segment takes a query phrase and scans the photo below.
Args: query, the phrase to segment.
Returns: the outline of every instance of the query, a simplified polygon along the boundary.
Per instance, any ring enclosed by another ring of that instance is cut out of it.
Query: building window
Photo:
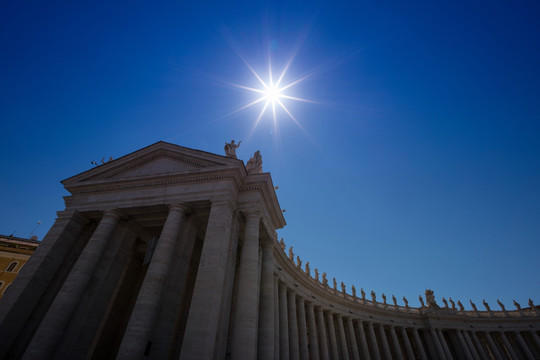
[[[18,263],[19,262],[14,261],[10,263],[6,269],[7,272],[13,272]]]

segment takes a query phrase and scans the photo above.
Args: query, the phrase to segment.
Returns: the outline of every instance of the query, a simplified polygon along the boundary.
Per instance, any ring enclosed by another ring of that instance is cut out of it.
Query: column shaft
[[[472,338],[474,344],[480,356],[483,360],[487,360],[491,358],[486,354],[484,346],[480,341],[477,335],[476,336],[476,332],[472,331],[470,335]],[[463,333],[465,334],[465,335],[467,339],[468,332]]]
[[[67,325],[83,294],[107,245],[109,239],[119,220],[120,216],[118,212],[114,210],[107,210],[104,214],[97,228],[85,247],[56,297],[28,347],[24,355],[23,359],[47,359],[52,357]]]
[[[465,330],[463,330],[459,332],[461,332],[464,339],[468,347],[470,352],[473,359],[484,359],[484,357],[479,354],[474,345],[467,331]]]
[[[339,353],[336,334],[335,329],[333,316],[331,312],[327,312],[327,325],[329,334],[330,342],[330,348],[332,360],[339,359]]]
[[[329,351],[328,347],[326,331],[325,326],[324,315],[323,311],[320,307],[317,311],[317,315],[319,334],[320,354],[320,358],[323,360],[328,360],[329,358]]]
[[[238,284],[237,289],[236,308],[234,326],[232,333],[231,358],[235,359],[255,359],[257,352],[257,336],[258,332],[257,328],[259,304],[258,305],[259,285],[259,226],[260,218],[257,213],[251,212],[246,215],[246,222],[244,235],[244,239],[241,251],[237,279]],[[268,298],[264,300],[272,300]]]
[[[518,359],[518,357],[513,347],[508,339],[504,333],[504,332],[501,331],[499,334],[506,348],[512,359]]]
[[[279,306],[280,318],[279,316],[280,324],[279,332],[280,338],[280,360],[285,360],[289,359],[289,343],[288,320],[287,293],[286,287],[282,282],[279,285]]]
[[[336,317],[336,321],[338,326],[339,338],[341,354],[341,359],[349,360],[349,354],[347,344],[347,339],[345,333],[343,322],[343,319],[341,315],[337,314]]]
[[[262,265],[260,306],[258,340],[258,359],[265,360],[270,360],[274,358],[274,345],[275,347],[274,334],[275,330],[274,325],[274,304],[275,300],[274,291],[274,275],[273,252],[273,243],[263,243],[262,252]]]
[[[314,311],[313,304],[308,302],[307,305],[308,327],[309,327],[309,342],[310,346],[309,351],[310,355],[310,359],[314,360],[319,359],[319,346],[317,336],[317,330]]]
[[[448,360],[450,360],[452,359],[452,355],[449,348],[443,333],[441,329],[437,329],[437,334],[438,334],[445,353]]]
[[[497,346],[493,340],[489,332],[485,331],[487,332],[484,332],[487,342],[493,356],[496,360],[502,360],[503,358]]]
[[[437,333],[435,329],[431,328],[430,331],[430,333],[432,338],[438,354],[439,354],[440,359],[445,360],[446,358],[446,356],[440,340]]]
[[[362,321],[358,321],[357,326],[361,344],[362,348],[362,354],[364,359],[370,359],[370,356],[369,349]]]
[[[537,347],[540,349],[540,338],[536,333],[535,331],[530,331],[531,336]]]
[[[403,359],[403,355],[401,349],[394,326],[390,326],[390,332],[393,345],[397,360],[398,359]]]
[[[287,303],[288,309],[289,333],[289,347],[290,359],[295,360],[299,359],[299,345],[298,326],[297,322],[296,301],[296,295],[292,290],[288,292],[288,299]]]
[[[421,360],[427,360],[427,356],[425,352],[423,344],[420,337],[417,329],[415,328],[412,329],[414,339],[416,344],[417,349],[420,356]]]
[[[274,279],[274,299],[273,297],[274,303],[274,360],[279,360],[280,352],[280,333],[279,328],[280,324],[279,299],[279,291],[278,280],[276,276]]]
[[[124,359],[128,360],[142,358],[149,339],[149,334],[156,318],[159,309],[162,296],[164,283],[171,264],[177,239],[178,239],[183,217],[186,209],[180,205],[176,205],[171,207],[166,221],[157,244],[140,290],[117,355],[117,359]]]
[[[307,332],[306,315],[305,310],[305,304],[304,299],[299,297],[297,300],[297,309],[298,327],[299,335],[300,355],[300,359],[305,360],[309,359],[308,343]]]
[[[401,327],[400,330],[404,345],[407,357],[407,359],[412,360],[416,359],[415,358],[414,353],[412,349],[408,335],[405,327]]]
[[[392,359],[392,356],[390,348],[387,339],[383,324],[379,324],[378,327],[379,332],[379,336],[383,350],[384,355],[385,359]]]
[[[531,351],[528,345],[523,338],[519,331],[516,331],[515,334],[517,340],[520,345],[523,351],[526,355],[529,360],[534,360],[534,356]]]
[[[220,313],[225,291],[224,286],[228,261],[233,261],[228,257],[231,238],[231,231],[233,219],[233,211],[229,202],[223,201],[213,203],[211,208],[193,293],[180,356],[182,360],[208,359],[213,358],[218,334]]]
[[[462,348],[462,352],[464,353],[466,358],[469,360],[473,360],[473,357],[460,330],[456,330],[456,334],[461,348]]]
[[[381,360],[381,356],[377,340],[374,329],[373,323],[369,322],[368,323],[368,327],[369,331],[371,348],[373,353],[373,358],[377,360]]]
[[[360,359],[357,342],[356,340],[356,336],[353,322],[351,318],[346,318],[347,324],[347,328],[350,346],[350,351],[352,355],[353,360],[358,360]]]

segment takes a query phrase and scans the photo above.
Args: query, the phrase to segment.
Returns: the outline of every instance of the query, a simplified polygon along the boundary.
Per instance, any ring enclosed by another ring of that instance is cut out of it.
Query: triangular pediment
[[[176,145],[163,142],[162,141],[145,148],[120,158],[95,167],[85,172],[63,181],[63,185],[72,185],[90,182],[100,182],[128,180],[140,178],[144,178],[157,177],[165,175],[175,175],[193,172],[199,172],[206,169],[212,169],[227,168],[231,166],[243,167],[243,163],[239,160],[187,148]]]

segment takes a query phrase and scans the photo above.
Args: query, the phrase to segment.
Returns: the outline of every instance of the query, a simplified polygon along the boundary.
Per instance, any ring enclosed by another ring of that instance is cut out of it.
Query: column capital
[[[246,218],[251,217],[256,217],[261,218],[261,211],[258,209],[247,209],[245,210],[241,210],[241,211],[244,215]]]
[[[190,211],[190,207],[182,203],[178,203],[174,204],[170,204],[168,205],[169,211],[178,211],[184,213],[184,214]]]
[[[123,214],[122,213],[119,209],[115,208],[111,209],[106,209],[103,211],[103,215],[104,217],[106,216],[115,218],[120,219]]]

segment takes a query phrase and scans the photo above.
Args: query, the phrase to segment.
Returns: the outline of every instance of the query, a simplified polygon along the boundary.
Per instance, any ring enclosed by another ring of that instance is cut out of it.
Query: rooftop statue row
[[[262,157],[259,150],[257,150],[247,163],[246,168],[248,174],[253,174],[262,173]],[[231,143],[225,143],[224,149],[226,156],[230,158],[237,159],[236,150],[240,147],[241,141],[235,144],[235,140],[231,140]]]
[[[292,245],[288,250],[288,258],[299,270],[304,272],[310,279],[321,285],[326,289],[345,298],[352,297],[352,301],[359,302],[365,305],[382,305],[383,308],[390,309],[387,302],[387,297],[383,292],[382,296],[382,303],[378,301],[374,291],[370,292],[371,301],[366,300],[366,294],[363,288],[360,289],[360,298],[357,297],[356,289],[354,285],[351,286],[351,294],[346,293],[346,286],[342,281],[340,284],[341,291],[338,292],[336,279],[332,278],[332,289],[328,283],[327,273],[324,271],[320,279],[319,269],[315,268],[313,278],[311,275],[310,263],[306,261],[304,270],[302,270],[302,261],[299,255],[295,256]],[[418,310],[422,312],[435,312],[458,313],[463,313],[467,311],[458,299],[456,309],[456,303],[452,298],[445,299],[443,296],[442,301],[445,307],[441,307],[437,304],[433,290],[427,289],[425,292],[425,299],[420,295],[418,298],[421,305]],[[394,310],[398,310],[403,307],[408,312],[410,309],[407,298],[403,297],[404,306],[398,305],[396,297],[391,295]],[[529,299],[528,303],[529,307],[527,310],[529,314],[540,315],[540,311],[537,311],[532,299]],[[506,313],[507,311],[503,303],[497,298],[497,303],[501,309],[500,312]],[[488,313],[493,312],[488,303],[483,299],[483,305]],[[514,300],[513,302],[517,312],[522,312],[521,305]],[[473,312],[477,314],[478,310],[476,304],[469,300]],[[285,253],[286,245],[282,237],[279,243],[281,248]]]

